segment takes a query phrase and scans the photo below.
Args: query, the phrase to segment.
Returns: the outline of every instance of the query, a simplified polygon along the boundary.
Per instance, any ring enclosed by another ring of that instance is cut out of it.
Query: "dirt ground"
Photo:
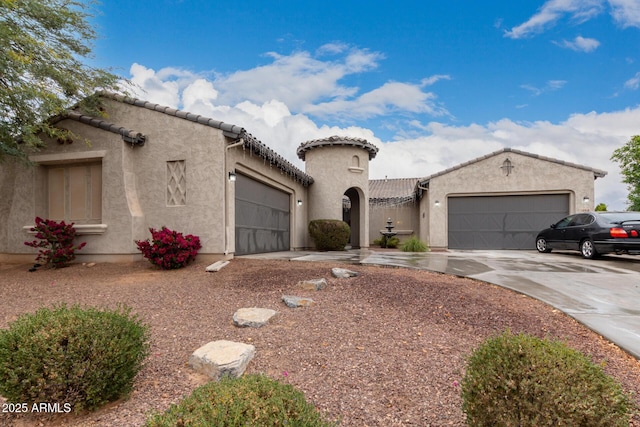
[[[465,426],[459,387],[464,373],[465,358],[484,339],[507,330],[562,339],[600,364],[640,401],[640,362],[561,312],[531,298],[487,283],[440,274],[414,270],[308,262],[236,259],[218,273],[205,273],[205,264],[197,262],[181,270],[159,271],[146,262],[120,264],[73,265],[63,269],[28,272],[30,265],[0,264],[0,328],[5,328],[20,315],[59,303],[115,308],[120,302],[129,306],[152,327],[152,351],[128,399],[122,399],[90,414],[53,416],[38,414],[23,416],[0,412],[0,426],[141,426],[151,411],[163,411],[208,380],[186,366],[190,353],[207,342],[222,339],[254,344],[257,352],[246,373],[262,373],[297,386],[329,419],[341,419],[341,426]],[[235,310],[245,307],[273,308],[280,313],[263,328],[238,328],[231,322]],[[310,307],[291,309],[282,303],[282,295],[309,296],[316,302]],[[297,289],[299,280],[325,278],[329,287],[319,292]],[[345,267],[359,272],[360,276],[348,279],[331,278],[330,267]],[[640,416],[636,415],[631,425],[640,427]]]

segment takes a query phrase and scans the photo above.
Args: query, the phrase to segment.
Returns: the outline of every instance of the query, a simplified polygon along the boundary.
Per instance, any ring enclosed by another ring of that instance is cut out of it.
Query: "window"
[[[564,228],[568,227],[573,219],[574,219],[575,215],[573,215],[562,219],[562,220],[555,224],[555,228],[558,229]]]
[[[50,166],[47,171],[48,189],[48,218],[57,221],[63,220],[80,224],[100,223],[102,215],[102,163],[97,163],[62,165]]]
[[[591,224],[594,220],[594,219],[591,215],[587,214],[579,214],[574,216],[573,220],[571,221],[570,226],[582,226]]]

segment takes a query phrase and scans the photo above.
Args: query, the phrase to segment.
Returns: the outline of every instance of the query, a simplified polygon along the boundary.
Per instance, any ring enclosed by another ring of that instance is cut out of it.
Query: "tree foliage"
[[[119,77],[113,74],[109,70],[92,67],[82,62],[92,56],[92,44],[96,37],[96,33],[88,22],[93,6],[98,4],[93,0],[0,0],[0,159],[9,156],[24,158],[30,150],[40,148],[43,143],[38,136],[41,132],[53,138],[68,138],[68,131],[55,128],[49,119],[62,113],[71,106],[77,105],[88,114],[99,115],[98,100],[94,93],[100,89],[117,90]]]
[[[603,212],[608,210],[607,205],[604,203],[600,203],[595,207],[595,211],[597,212],[601,211]]]
[[[628,196],[628,210],[633,211],[640,211],[640,135],[635,135],[626,144],[614,151],[611,160],[619,162],[624,183],[628,184],[629,195]]]

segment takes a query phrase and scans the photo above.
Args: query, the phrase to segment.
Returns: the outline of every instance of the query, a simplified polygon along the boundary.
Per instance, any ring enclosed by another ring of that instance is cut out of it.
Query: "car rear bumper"
[[[596,250],[600,253],[619,253],[640,254],[640,239],[609,239],[602,241],[595,241],[594,244]]]

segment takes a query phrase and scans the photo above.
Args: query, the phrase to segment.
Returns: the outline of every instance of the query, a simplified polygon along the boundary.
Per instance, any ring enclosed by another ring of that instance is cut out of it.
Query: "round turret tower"
[[[297,156],[305,162],[305,172],[314,178],[314,182],[309,188],[309,205],[308,210],[309,220],[320,219],[336,219],[345,220],[351,226],[351,246],[355,248],[365,248],[369,246],[368,238],[369,234],[369,161],[377,155],[378,148],[364,139],[358,138],[333,136],[328,138],[312,140],[302,143],[297,150]]]

